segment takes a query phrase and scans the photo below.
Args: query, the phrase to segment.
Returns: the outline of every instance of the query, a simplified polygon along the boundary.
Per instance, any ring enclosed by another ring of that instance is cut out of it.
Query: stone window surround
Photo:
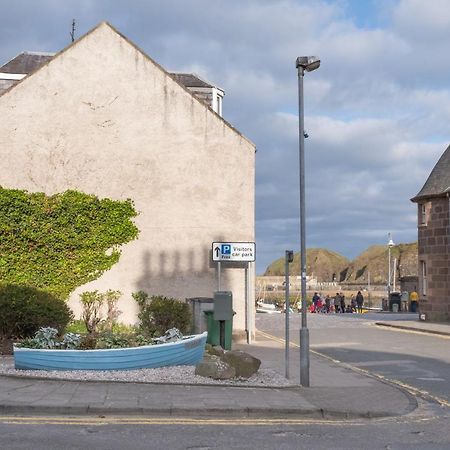
[[[430,218],[431,208],[431,202],[428,202],[424,201],[419,203],[418,204],[418,227],[426,227],[428,224]]]

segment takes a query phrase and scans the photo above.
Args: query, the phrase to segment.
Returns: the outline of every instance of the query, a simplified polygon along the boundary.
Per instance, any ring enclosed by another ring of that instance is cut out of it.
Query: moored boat
[[[195,365],[202,359],[205,348],[207,333],[205,333],[185,337],[181,340],[173,342],[136,347],[108,349],[78,350],[33,349],[14,346],[15,369],[27,370],[129,370],[145,368],[153,368],[180,365]]]

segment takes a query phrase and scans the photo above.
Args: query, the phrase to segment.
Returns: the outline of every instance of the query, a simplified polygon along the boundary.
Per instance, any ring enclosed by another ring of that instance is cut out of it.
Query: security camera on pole
[[[302,313],[300,335],[300,384],[308,388],[310,384],[309,375],[310,362],[309,357],[309,331],[307,327],[307,309],[306,286],[306,244],[305,221],[305,169],[304,146],[305,133],[304,126],[304,107],[303,84],[303,79],[305,71],[310,72],[320,67],[320,60],[314,56],[297,57],[296,66],[298,73],[299,127],[299,143],[300,195],[300,261],[301,283],[301,309]]]

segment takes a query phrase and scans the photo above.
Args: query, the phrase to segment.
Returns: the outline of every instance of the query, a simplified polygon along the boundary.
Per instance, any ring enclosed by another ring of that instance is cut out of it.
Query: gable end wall
[[[419,225],[418,234],[419,283],[420,305],[420,312],[426,314],[427,320],[435,321],[450,320],[450,246],[449,238],[450,234],[449,217],[449,200],[446,196],[430,199],[428,204],[429,212],[426,225]],[[427,286],[426,291],[426,295],[423,295],[423,279],[421,275],[421,261],[426,262],[427,274],[426,279]],[[418,205],[420,224],[420,216],[421,204]]]
[[[105,23],[61,53],[53,60],[0,97],[0,156],[3,162],[0,183],[3,187],[45,192],[51,194],[73,189],[115,199],[132,198],[139,213],[136,222],[140,232],[140,238],[124,247],[120,262],[98,280],[76,290],[69,301],[78,314],[78,293],[87,290],[118,289],[124,293],[118,308],[123,312],[119,320],[130,322],[135,320],[137,311],[130,294],[141,289],[149,292],[178,298],[211,296],[217,287],[216,270],[211,261],[211,242],[216,241],[254,241],[254,185],[255,149],[251,143],[178,84],[158,66]],[[245,287],[244,268],[223,268],[221,289],[234,291],[234,326],[237,333],[245,329],[244,305]],[[252,288],[250,304],[254,305]],[[251,268],[251,287],[254,278]]]

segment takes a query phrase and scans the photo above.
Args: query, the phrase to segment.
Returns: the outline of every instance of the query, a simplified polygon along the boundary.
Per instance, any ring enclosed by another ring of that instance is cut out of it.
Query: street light
[[[391,248],[395,245],[391,237],[391,233],[388,233],[388,238],[389,240],[387,246],[388,244],[388,285],[387,287],[388,301],[390,301],[391,283]]]
[[[301,283],[301,308],[302,314],[301,318],[300,341],[300,384],[306,387],[310,387],[309,374],[310,361],[309,358],[309,331],[307,327],[307,309],[306,286],[306,244],[305,221],[305,169],[304,146],[305,133],[304,128],[304,108],[303,79],[305,71],[310,72],[320,67],[320,60],[314,56],[303,56],[296,59],[296,67],[298,71],[298,90],[299,112],[299,143],[300,197],[300,261]]]

